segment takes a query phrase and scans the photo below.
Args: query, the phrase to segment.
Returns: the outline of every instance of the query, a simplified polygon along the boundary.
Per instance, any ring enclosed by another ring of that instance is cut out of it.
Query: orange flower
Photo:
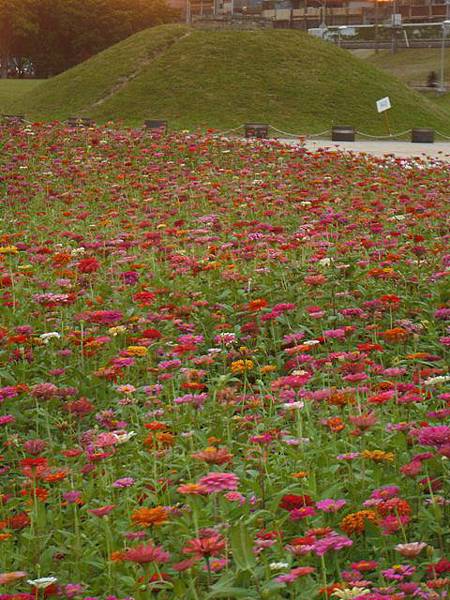
[[[331,432],[336,433],[340,432],[341,431],[345,428],[345,424],[341,418],[339,417],[331,417],[321,422],[327,427],[328,427]]]
[[[347,515],[340,523],[340,527],[348,536],[354,533],[359,534],[364,532],[367,522],[378,524],[378,517],[375,511],[371,510],[363,510]]]
[[[263,374],[271,373],[275,371],[276,371],[277,367],[272,365],[266,365],[261,367],[260,372]]]
[[[247,310],[251,312],[255,312],[261,310],[261,309],[266,307],[268,304],[267,300],[263,299],[256,299],[250,302],[249,302],[247,306]]]
[[[173,446],[175,442],[175,436],[168,432],[160,432],[155,435],[150,434],[144,441],[144,445],[149,449],[156,448],[168,448]]]
[[[385,331],[380,334],[386,341],[392,343],[405,341],[409,336],[409,332],[404,329],[400,327],[396,327]]]
[[[326,400],[328,404],[335,406],[340,406],[351,405],[355,404],[355,399],[353,394],[349,392],[343,392],[338,390],[334,390],[327,400]]]
[[[163,524],[167,522],[169,514],[165,508],[161,506],[156,507],[151,509],[144,507],[133,512],[131,516],[132,522],[141,526],[148,527],[153,525],[158,526]]]
[[[193,495],[206,495],[207,493],[206,488],[200,484],[192,483],[186,483],[188,484],[183,484],[177,488],[177,490],[180,494]]]
[[[111,553],[110,560],[114,562],[118,562],[123,561],[125,552],[121,551],[115,551]]]
[[[211,446],[199,452],[192,454],[193,459],[201,460],[209,464],[213,464],[220,465],[225,464],[231,461],[233,457],[226,448],[218,448]]]
[[[394,454],[390,452],[386,452],[381,450],[376,450],[370,451],[365,449],[362,453],[362,457],[366,459],[372,460],[377,463],[384,462],[392,462],[394,459]]]
[[[65,471],[57,471],[44,476],[42,479],[48,483],[53,483],[64,480],[67,476],[69,474]]]
[[[305,471],[298,471],[300,472],[292,473],[291,476],[292,477],[296,479],[301,479],[305,478],[309,476],[309,472]]]

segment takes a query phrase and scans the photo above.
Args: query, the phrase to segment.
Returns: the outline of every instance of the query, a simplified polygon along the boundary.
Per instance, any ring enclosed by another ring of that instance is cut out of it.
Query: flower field
[[[363,598],[370,600],[419,598],[429,600],[447,598],[450,575],[449,536],[450,376],[448,370],[450,330],[449,169],[445,164],[306,151],[274,142],[251,142],[183,134],[158,137],[140,130],[69,129],[57,124],[1,127],[0,348],[0,600],[79,599],[226,599]]]

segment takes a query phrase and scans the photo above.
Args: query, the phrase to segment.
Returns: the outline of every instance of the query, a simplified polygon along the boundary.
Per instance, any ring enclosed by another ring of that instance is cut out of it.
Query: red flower
[[[23,467],[30,467],[47,466],[47,459],[42,457],[38,457],[34,458],[26,458],[21,460],[20,462],[20,466]]]
[[[97,271],[100,267],[100,265],[98,261],[94,258],[88,258],[80,260],[77,264],[77,268],[80,273],[92,273]]]
[[[158,330],[154,329],[147,329],[140,335],[144,338],[151,339],[159,339],[163,336],[162,335]]]
[[[427,566],[427,573],[432,576],[435,577],[442,574],[450,572],[450,560],[446,559],[447,558],[442,558],[436,563],[431,564]]]
[[[215,556],[221,552],[225,547],[225,542],[221,535],[215,534],[210,536],[201,538],[195,538],[189,541],[186,546],[182,550],[184,554],[190,554],[200,558],[208,558],[212,556]]]
[[[299,495],[289,494],[283,496],[280,503],[279,507],[286,510],[290,511],[294,509],[303,507],[308,506],[312,506],[314,503],[312,499],[309,495]]]

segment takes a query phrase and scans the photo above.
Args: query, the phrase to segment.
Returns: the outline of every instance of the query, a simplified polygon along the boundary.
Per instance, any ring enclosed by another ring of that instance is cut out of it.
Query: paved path
[[[308,150],[316,150],[319,148],[325,148],[331,151],[340,151],[360,153],[366,153],[375,156],[393,155],[396,157],[411,158],[415,157],[437,159],[450,163],[450,142],[437,142],[433,144],[424,144],[401,141],[366,141],[344,142],[332,142],[328,140],[307,140],[305,145]],[[294,139],[285,139],[281,141],[291,144],[295,144],[299,142]]]

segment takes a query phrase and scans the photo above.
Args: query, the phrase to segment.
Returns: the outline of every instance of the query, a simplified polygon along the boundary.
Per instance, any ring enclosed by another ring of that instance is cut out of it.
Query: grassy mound
[[[399,50],[395,55],[386,50],[375,55],[374,53],[367,57],[368,62],[392,74],[410,86],[417,86],[426,85],[427,79],[430,72],[433,71],[440,77],[441,55],[441,50],[437,48],[422,48],[418,49],[411,49]],[[450,110],[450,92],[445,93],[441,93],[434,91],[427,91],[427,96],[434,104]],[[444,56],[444,78],[447,88],[450,84],[450,51],[447,50]],[[448,132],[450,127],[446,127]]]
[[[42,80],[24,79],[0,79],[0,113],[5,114],[18,114],[17,108],[17,104],[25,94],[34,89]]]
[[[246,121],[261,120],[288,131],[318,132],[334,124],[353,124],[357,129],[373,133],[385,132],[384,118],[376,113],[375,100],[387,95],[391,97],[393,108],[390,115],[392,128],[398,131],[414,126],[430,126],[445,130],[449,119],[448,113],[409,89],[394,77],[336,47],[296,31],[228,31],[218,32],[194,30],[180,25],[169,25],[143,31],[80,65],[40,85],[22,99],[21,109],[34,118],[63,118],[75,114],[90,116],[100,121],[119,120],[129,124],[139,124],[146,118],[166,118],[174,128],[212,127],[222,129],[238,126]]]

